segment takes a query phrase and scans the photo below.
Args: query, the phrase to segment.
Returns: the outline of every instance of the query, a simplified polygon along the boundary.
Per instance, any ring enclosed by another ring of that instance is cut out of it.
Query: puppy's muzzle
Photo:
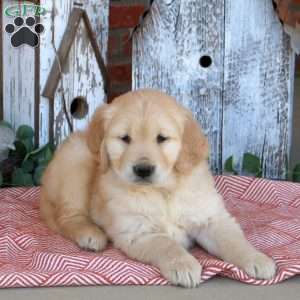
[[[155,166],[151,164],[143,162],[144,163],[139,163],[133,166],[133,173],[140,179],[145,180],[149,180],[151,176],[152,176],[155,171]]]

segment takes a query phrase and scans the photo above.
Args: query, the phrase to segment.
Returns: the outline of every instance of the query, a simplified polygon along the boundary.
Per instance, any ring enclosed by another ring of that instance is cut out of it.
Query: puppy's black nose
[[[139,177],[143,179],[150,177],[154,172],[155,170],[155,166],[142,163],[144,164],[138,164],[134,166],[133,167],[133,172]]]

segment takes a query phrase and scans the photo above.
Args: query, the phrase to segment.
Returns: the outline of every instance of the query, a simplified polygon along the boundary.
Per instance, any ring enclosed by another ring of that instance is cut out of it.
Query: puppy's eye
[[[169,138],[165,136],[164,136],[161,134],[159,134],[156,139],[158,144],[162,143],[168,140]]]
[[[124,142],[128,144],[130,144],[131,140],[131,137],[129,135],[125,135],[119,138]]]

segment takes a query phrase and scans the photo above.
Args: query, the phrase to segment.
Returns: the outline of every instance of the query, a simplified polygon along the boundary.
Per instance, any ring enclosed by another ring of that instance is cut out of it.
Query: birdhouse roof
[[[58,50],[53,63],[43,91],[43,96],[48,98],[53,99],[56,90],[59,82],[61,78],[61,73],[64,66],[66,62],[72,45],[76,36],[77,30],[81,20],[83,20],[88,34],[89,39],[95,55],[96,60],[103,78],[104,86],[105,91],[107,92],[108,80],[106,68],[98,45],[87,14],[85,10],[78,8],[73,8],[73,9],[70,15],[69,20],[64,33]]]

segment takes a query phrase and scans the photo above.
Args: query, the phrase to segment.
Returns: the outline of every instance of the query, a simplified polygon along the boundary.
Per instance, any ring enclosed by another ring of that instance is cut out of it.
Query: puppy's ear
[[[104,104],[96,110],[88,127],[87,132],[87,144],[92,154],[96,157],[100,164],[100,172],[105,173],[109,166],[109,160],[104,141],[105,131],[106,124],[108,115],[108,105]]]
[[[192,170],[194,166],[198,165],[201,161],[208,158],[209,151],[209,147],[207,139],[204,135],[200,127],[189,113],[185,122],[183,135],[182,140],[182,147],[175,165],[175,169],[180,173],[188,173]]]

